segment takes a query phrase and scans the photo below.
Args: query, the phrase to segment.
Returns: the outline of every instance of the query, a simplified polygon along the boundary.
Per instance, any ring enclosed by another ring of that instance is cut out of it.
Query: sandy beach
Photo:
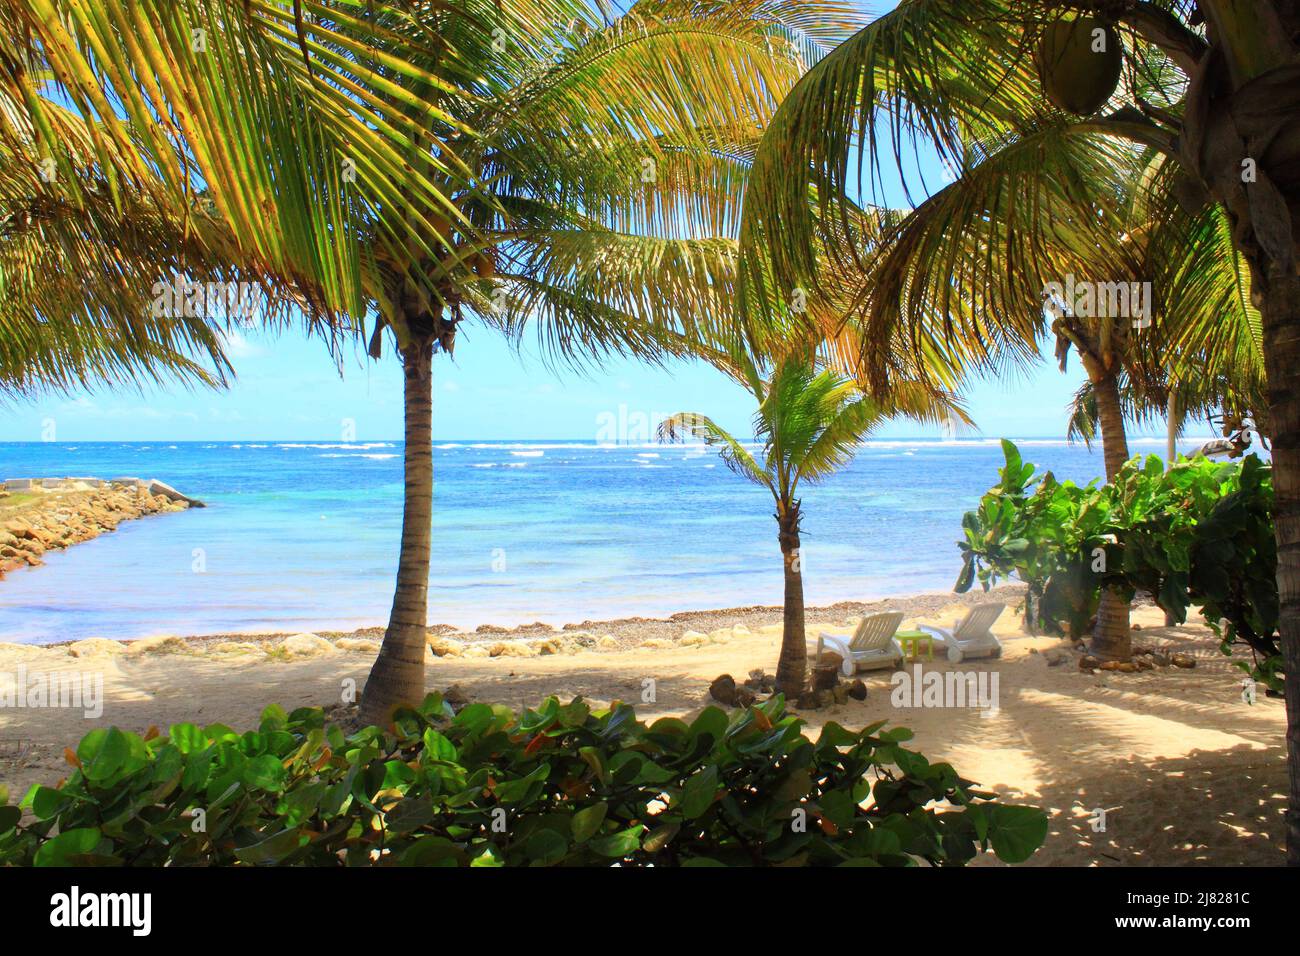
[[[932,760],[945,760],[986,789],[1047,808],[1053,822],[1047,842],[1031,862],[1038,865],[1280,865],[1285,784],[1283,702],[1260,695],[1252,706],[1241,699],[1240,672],[1219,652],[1212,632],[1197,620],[1167,629],[1157,607],[1134,608],[1135,643],[1194,656],[1195,668],[1166,667],[1139,673],[1082,673],[1074,650],[1055,638],[1029,636],[1011,611],[994,628],[1006,646],[1001,660],[968,661],[957,667],[998,672],[999,709],[987,717],[975,709],[893,706],[889,671],[864,674],[868,698],[802,714],[814,732],[827,719],[854,727],[882,719],[914,730],[913,746]],[[0,644],[0,680],[13,681],[19,666],[28,674],[70,671],[103,681],[102,715],[91,718],[72,708],[17,708],[0,714],[0,781],[16,800],[32,783],[56,784],[65,774],[64,751],[94,726],[113,724],[136,732],[184,721],[251,727],[265,705],[338,707],[348,681],[363,686],[380,633],[373,629],[345,634],[159,637],[132,643],[94,641],[48,646]],[[430,638],[444,656],[428,655],[426,686],[515,707],[533,705],[547,695],[633,702],[642,717],[692,713],[709,703],[708,684],[722,672],[741,679],[753,668],[774,669],[779,645],[779,608],[746,608],[684,614],[663,621],[641,618],[574,624],[566,628],[482,629],[471,634],[436,628]],[[808,631],[845,630],[855,616],[884,607],[906,612],[905,623],[952,623],[979,595],[931,594],[809,610]],[[1089,825],[1095,809],[1106,810],[1104,833]],[[923,668],[946,671],[955,665],[921,659]],[[642,703],[647,680],[653,680],[654,702]]]

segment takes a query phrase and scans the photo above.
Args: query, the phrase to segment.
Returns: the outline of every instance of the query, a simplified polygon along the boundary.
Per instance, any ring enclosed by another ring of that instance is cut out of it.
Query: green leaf
[[[607,857],[620,858],[630,855],[640,847],[640,834],[645,828],[639,824],[609,836],[591,840],[588,845],[592,851]]]
[[[541,829],[529,836],[525,844],[525,853],[532,862],[537,865],[551,865],[562,861],[568,853],[568,843],[559,833],[550,829]]]
[[[384,814],[384,822],[387,829],[398,834],[408,833],[426,825],[433,821],[435,814],[432,802],[428,796],[410,797],[401,800]]]
[[[19,807],[10,805],[0,806],[0,836],[2,836],[15,828],[20,820],[22,815],[22,811]]]
[[[456,747],[447,737],[432,728],[427,728],[424,733],[423,738],[426,754],[430,759],[449,762],[456,762],[459,755]]]
[[[572,832],[575,842],[584,843],[597,833],[606,816],[608,807],[604,801],[577,811],[572,817]]]
[[[278,832],[256,843],[235,849],[234,854],[242,862],[257,865],[273,865],[281,863],[288,856],[298,850],[305,838],[297,828],[289,828]]]
[[[989,837],[993,850],[1001,861],[1009,863],[1018,863],[1026,861],[1044,841],[1048,831],[1048,818],[1039,808],[992,804],[984,807],[989,817]]]
[[[694,819],[705,813],[713,803],[718,785],[718,774],[717,767],[711,765],[688,779],[682,791],[679,808],[685,819]]]
[[[101,831],[97,828],[77,828],[65,831],[44,843],[37,851],[34,858],[34,865],[44,867],[56,867],[80,865],[78,858],[92,853],[101,841]]]
[[[278,792],[282,790],[287,776],[280,759],[269,754],[263,754],[248,761],[243,770],[243,783],[250,788]]]

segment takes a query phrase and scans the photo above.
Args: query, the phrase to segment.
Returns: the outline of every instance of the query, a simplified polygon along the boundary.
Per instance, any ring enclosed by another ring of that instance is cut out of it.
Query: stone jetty
[[[66,477],[62,478],[19,478],[6,480],[0,493],[0,575],[17,568],[40,565],[46,552],[63,549],[113,530],[124,520],[204,506],[202,502],[185,495],[166,483],[154,479]]]

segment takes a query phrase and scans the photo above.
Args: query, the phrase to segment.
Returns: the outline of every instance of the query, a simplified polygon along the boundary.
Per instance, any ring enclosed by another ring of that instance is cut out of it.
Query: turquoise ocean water
[[[402,483],[400,442],[289,441],[245,443],[0,443],[0,477],[86,476],[159,478],[208,503],[208,508],[126,522],[117,531],[47,557],[46,566],[12,572],[0,584],[0,641],[39,642],[86,638],[353,628],[384,623],[390,602],[400,530]],[[435,447],[435,516],[430,621],[468,627],[480,624],[563,623],[782,601],[782,577],[770,496],[733,474],[703,446],[600,445],[578,442],[447,442]],[[958,571],[959,518],[995,480],[1003,455],[996,439],[868,441],[850,466],[827,482],[803,489],[805,580],[809,605],[950,588]],[[1024,456],[1062,477],[1086,482],[1102,473],[1101,453],[1057,440],[1022,440]],[[1134,454],[1163,453],[1161,440],[1132,440]]]

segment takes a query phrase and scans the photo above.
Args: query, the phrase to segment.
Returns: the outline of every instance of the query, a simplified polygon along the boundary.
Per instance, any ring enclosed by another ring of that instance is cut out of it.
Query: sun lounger
[[[946,648],[949,662],[960,663],[964,658],[987,657],[1001,657],[1002,643],[991,633],[991,627],[1006,608],[1003,603],[985,603],[971,608],[963,619],[950,629],[934,626],[918,625],[918,629],[931,634],[937,642]]]
[[[887,612],[866,616],[851,635],[820,632],[815,653],[819,659],[824,649],[838,654],[843,660],[842,671],[845,676],[851,677],[859,670],[864,670],[893,667],[899,664],[903,657],[903,651],[894,637],[903,619],[903,613]]]

